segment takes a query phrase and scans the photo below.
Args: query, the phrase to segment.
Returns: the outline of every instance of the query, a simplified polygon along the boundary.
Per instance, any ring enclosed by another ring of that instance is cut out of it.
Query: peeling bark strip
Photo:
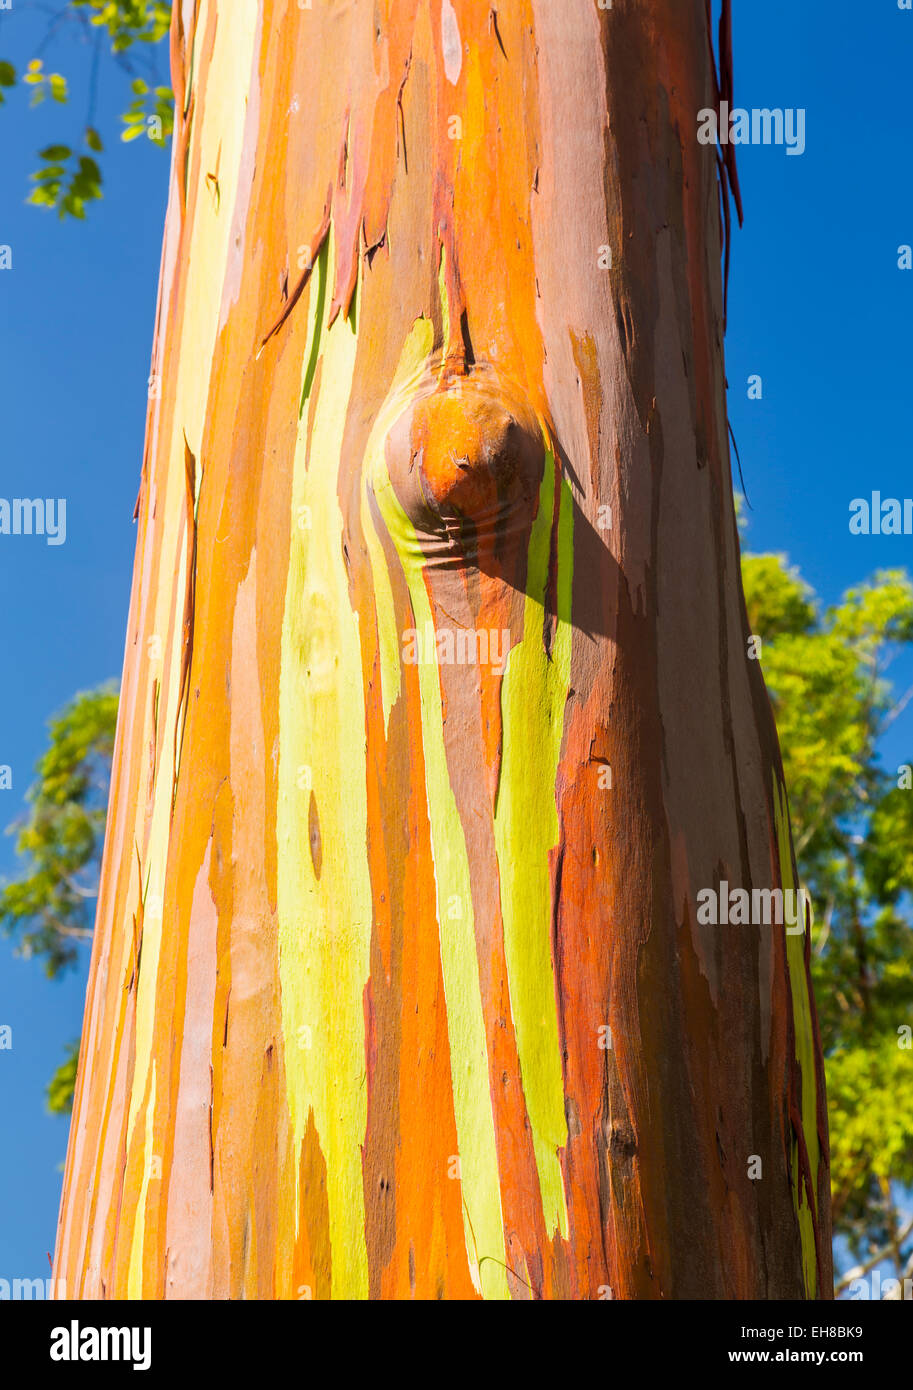
[[[177,124],[154,359],[162,390],[151,404],[113,792],[55,1272],[78,1297],[445,1298],[775,1298],[827,1296],[831,1286],[826,1117],[806,940],[767,926],[719,929],[696,921],[701,887],[796,887],[776,733],[756,662],[747,661],[724,400],[717,160],[694,139],[695,115],[731,83],[716,81],[705,0],[516,0],[495,10],[471,0],[178,1],[173,31]],[[507,662],[405,661],[404,633],[509,634]]]

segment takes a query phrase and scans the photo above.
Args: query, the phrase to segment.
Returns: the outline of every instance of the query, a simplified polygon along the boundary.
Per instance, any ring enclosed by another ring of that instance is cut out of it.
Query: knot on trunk
[[[427,559],[454,562],[456,549],[463,555],[487,542],[499,549],[511,536],[526,539],[535,511],[547,451],[542,426],[522,392],[487,364],[475,364],[467,371],[444,371],[440,377],[428,376],[389,431],[385,446],[387,472],[398,503],[415,532]]]

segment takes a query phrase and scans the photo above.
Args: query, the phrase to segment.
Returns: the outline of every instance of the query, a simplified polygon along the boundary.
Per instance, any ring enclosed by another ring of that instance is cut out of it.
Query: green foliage
[[[9,827],[16,835],[16,852],[26,860],[23,875],[0,888],[0,924],[19,939],[19,954],[44,957],[47,976],[52,977],[75,961],[79,943],[91,937],[97,882],[97,870],[103,839],[117,708],[116,688],[108,686],[75,697],[60,715],[51,721],[49,746],[37,766],[37,780],[28,793],[29,810],[23,823]]]
[[[49,746],[37,765],[37,779],[26,797],[31,807],[23,824],[8,827],[16,835],[16,850],[27,862],[20,878],[0,888],[0,925],[20,938],[20,955],[44,957],[46,975],[53,977],[75,961],[79,945],[91,940],[99,863],[103,841],[118,702],[116,686],[110,684],[76,696],[49,725]],[[79,1043],[69,1045],[65,1059],[55,1072],[47,1088],[48,1107],[54,1113],[68,1113],[72,1107]]]
[[[856,1255],[864,1251],[868,1245],[886,1245],[893,1234],[892,1184],[909,1187],[913,1184],[913,1051],[898,1046],[898,1038],[889,1036],[871,1047],[858,1046],[838,1049],[827,1060],[827,1085],[832,1128],[832,1187],[839,1200],[839,1228],[847,1235]]]
[[[136,42],[158,43],[170,29],[171,7],[169,0],[70,0],[73,10],[90,11],[90,23],[94,26],[107,28],[111,41],[112,50],[115,54],[124,52]]]
[[[121,118],[126,127],[121,136],[122,141],[128,142],[144,134],[157,145],[164,146],[173,132],[174,98],[170,88],[160,86],[151,91],[147,84],[138,77],[131,85],[136,99]]]
[[[0,63],[0,105],[4,104],[5,100],[3,89],[15,86],[16,80],[16,74],[14,66],[5,60]]]
[[[765,641],[782,634],[797,636],[805,635],[815,625],[816,615],[811,592],[795,569],[787,568],[781,557],[773,555],[746,556],[742,569],[743,584],[752,632],[758,631],[753,624],[753,615],[763,615]]]
[[[902,789],[897,770],[885,770],[877,753],[880,738],[905,706],[908,696],[897,700],[887,672],[899,653],[913,645],[913,583],[904,571],[885,571],[846,593],[841,603],[819,616],[813,595],[782,557],[745,555],[742,564],[750,631],[763,638],[763,669],[775,712],[789,794],[794,838],[801,877],[814,902],[813,966],[828,1080],[835,1229],[846,1236],[855,1255],[891,1239],[896,1191],[913,1185],[913,1053],[906,1044],[913,1016],[913,789]]]
[[[40,206],[56,207],[61,219],[68,215],[82,220],[85,216],[85,207],[87,203],[101,198],[102,177],[98,164],[91,155],[77,155],[65,145],[52,145],[40,152],[40,158],[45,161],[41,169],[30,177],[37,184],[27,201]],[[90,130],[85,137],[93,149],[101,149],[101,141],[96,132]]]
[[[65,1059],[54,1073],[46,1089],[48,1109],[55,1114],[68,1114],[72,1112],[80,1044],[78,1040],[67,1045]]]
[[[102,138],[92,123],[92,100],[82,139],[83,150],[74,150],[69,143],[55,143],[40,153],[41,165],[31,177],[34,187],[26,200],[35,206],[56,209],[61,219],[68,216],[84,220],[87,206],[102,197],[103,176],[94,155],[103,152]],[[170,28],[171,0],[65,0],[54,19],[70,19],[89,29],[105,35],[116,60],[131,74],[129,52],[137,45],[156,45],[162,41]],[[129,142],[142,135],[161,148],[166,146],[173,131],[173,94],[169,86],[150,86],[141,76],[132,77],[133,101],[121,119],[125,127],[120,138]],[[46,72],[41,58],[35,57],[28,65],[21,82],[31,89],[31,105],[37,105],[48,97],[62,105],[68,102],[69,92],[66,78],[60,72]],[[17,74],[11,62],[0,62],[0,106],[6,102],[6,93],[17,85]]]
[[[36,58],[29,63],[24,79],[25,83],[32,87],[31,106],[37,106],[48,96],[62,105],[68,100],[68,89],[66,80],[60,73],[44,73],[42,59]]]

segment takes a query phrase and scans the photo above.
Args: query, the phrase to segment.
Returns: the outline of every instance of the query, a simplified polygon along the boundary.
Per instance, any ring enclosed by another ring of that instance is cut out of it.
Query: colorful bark
[[[696,112],[717,96],[704,3],[520,0],[501,11],[467,0],[315,1],[312,9],[284,0],[181,0],[172,30],[178,115],[164,254],[135,574],[102,889],[55,1268],[70,1292],[87,1297],[767,1297],[814,1296],[830,1289],[826,1120],[806,953],[779,929],[701,927],[695,894],[725,878],[745,886],[792,886],[794,871],[775,732],[757,664],[748,660],[726,439],[717,166],[696,138]],[[762,1157],[763,1180],[748,1179],[749,1155]]]

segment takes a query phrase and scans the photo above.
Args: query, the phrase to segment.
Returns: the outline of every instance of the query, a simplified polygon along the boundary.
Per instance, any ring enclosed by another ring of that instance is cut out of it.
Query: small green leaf
[[[10,87],[14,85],[16,80],[15,68],[12,64],[6,61],[0,61],[0,86],[6,87]]]
[[[36,205],[55,206],[59,184],[55,187],[50,185],[42,185],[32,190],[26,201]]]
[[[87,127],[85,135],[86,143],[90,149],[96,152],[102,152],[104,147],[102,140],[97,130],[92,127]]]
[[[68,159],[72,153],[71,148],[65,145],[58,144],[56,145],[50,145],[40,152],[40,158],[56,162]]]
[[[68,214],[81,220],[85,218],[84,204],[84,200],[71,191],[63,199],[60,204],[59,213],[61,220]]]

